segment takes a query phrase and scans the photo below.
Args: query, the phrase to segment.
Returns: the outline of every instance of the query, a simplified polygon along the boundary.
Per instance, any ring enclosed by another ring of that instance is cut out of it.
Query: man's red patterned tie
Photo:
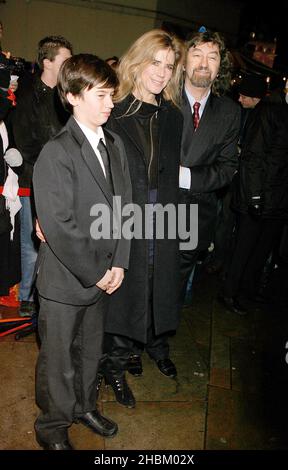
[[[195,102],[193,106],[193,122],[195,132],[198,127],[200,119],[199,112],[200,104],[199,102]]]

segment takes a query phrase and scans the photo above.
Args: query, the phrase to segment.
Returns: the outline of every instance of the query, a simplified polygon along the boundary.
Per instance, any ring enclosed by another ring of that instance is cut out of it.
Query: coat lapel
[[[203,113],[200,120],[199,125],[196,132],[195,133],[195,137],[196,139],[200,138],[202,142],[205,141],[206,137],[210,134],[211,128],[213,128],[213,122],[215,119],[215,114],[213,111],[213,96],[214,95],[210,94]],[[216,118],[219,119],[219,117]]]
[[[162,108],[160,109],[158,113],[159,125],[159,131],[158,135],[160,136],[159,144],[159,148],[161,147],[163,139],[167,138],[165,130],[167,117],[167,107],[164,107],[166,106],[162,104]]]
[[[126,133],[128,137],[133,143],[134,145],[144,157],[143,152],[143,150],[139,144],[139,138],[135,122],[135,121],[136,120],[123,117],[118,119],[119,124],[121,127],[124,133]]]
[[[185,95],[183,102],[182,110],[184,117],[184,127],[182,141],[182,148],[181,163],[189,163],[185,160],[190,154],[190,160],[194,151],[195,153],[200,145],[203,152],[205,148],[205,142],[209,142],[210,129],[214,127],[215,114],[213,110],[213,98],[212,93],[207,102],[203,113],[200,120],[199,125],[196,131],[194,131],[191,107],[188,100]]]
[[[79,144],[81,149],[81,154],[93,177],[101,189],[112,208],[113,203],[112,195],[107,184],[106,179],[101,166],[98,159],[89,142],[76,122],[74,118],[70,118],[66,126],[67,128],[72,134]]]
[[[120,153],[114,142],[114,138],[109,132],[104,129],[104,133],[105,137],[106,145],[110,158],[110,164],[111,170],[114,189],[115,195],[120,195],[124,193],[123,180],[122,176],[122,169],[121,162]]]
[[[130,110],[132,114],[134,109],[131,109],[131,104],[134,98],[128,97],[122,102],[118,103],[113,113],[115,120],[121,128],[124,134],[126,134],[129,139],[139,152],[145,164],[147,164],[139,136],[136,125],[135,120],[125,116],[127,112],[128,116]]]

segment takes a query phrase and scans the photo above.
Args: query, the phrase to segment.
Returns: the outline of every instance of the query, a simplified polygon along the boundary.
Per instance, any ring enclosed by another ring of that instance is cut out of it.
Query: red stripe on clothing
[[[19,188],[18,193],[19,196],[24,196],[29,197],[31,194],[31,189],[29,188]],[[0,194],[2,194],[3,190],[3,186],[0,186]]]

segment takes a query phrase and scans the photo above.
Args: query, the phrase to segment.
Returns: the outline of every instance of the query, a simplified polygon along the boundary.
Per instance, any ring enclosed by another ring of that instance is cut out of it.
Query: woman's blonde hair
[[[131,93],[136,90],[138,95],[142,96],[141,74],[146,66],[153,62],[155,56],[159,50],[170,50],[174,52],[175,56],[175,62],[172,75],[170,80],[162,93],[165,100],[172,101],[176,106],[180,106],[181,98],[181,93],[183,74],[184,46],[181,40],[167,32],[159,29],[155,29],[144,34],[136,40],[120,60],[120,64],[118,68],[118,76],[120,84],[115,97],[116,102],[122,101]]]

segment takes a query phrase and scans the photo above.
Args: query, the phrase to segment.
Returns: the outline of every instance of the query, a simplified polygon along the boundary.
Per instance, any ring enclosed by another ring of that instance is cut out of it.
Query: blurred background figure
[[[240,133],[239,144],[240,148],[245,133],[245,129],[248,118],[251,111],[257,106],[261,99],[265,97],[267,89],[266,84],[264,80],[261,76],[253,75],[247,75],[243,77],[243,78],[239,86],[239,96],[238,100],[241,105],[242,109],[241,116],[241,128]]]
[[[233,178],[232,183],[224,188],[218,191],[218,212],[214,243],[214,249],[209,259],[207,270],[210,273],[215,273],[221,271],[221,276],[225,277],[232,253],[233,243],[233,230],[236,222],[235,213],[231,208],[231,199],[235,182],[237,178],[237,173]],[[266,83],[261,76],[253,75],[247,75],[242,80],[239,86],[239,96],[238,100],[242,106],[241,119],[241,125],[238,146],[240,152],[242,141],[244,137],[245,129],[250,113],[266,94]]]
[[[240,88],[241,105],[249,106],[251,110],[245,123],[242,137],[239,174],[237,175],[235,189],[232,201],[232,207],[237,213],[237,221],[236,240],[231,262],[223,289],[223,295],[220,299],[227,309],[239,314],[247,313],[246,300],[258,300],[261,277],[266,261],[273,249],[279,242],[282,232],[284,223],[288,218],[288,107],[284,96],[261,98],[264,94],[263,84],[256,87],[256,80],[247,77]]]
[[[23,160],[20,154],[15,148],[11,148],[7,128],[4,122],[8,115],[13,105],[13,100],[11,100],[8,92],[11,79],[10,71],[0,57],[0,260],[0,296],[9,296],[9,289],[19,282],[21,277],[20,236],[20,226],[19,213],[21,206],[20,200],[18,194],[18,175],[22,170],[22,164]]]
[[[56,87],[58,74],[61,64],[72,54],[72,47],[69,41],[61,36],[50,36],[42,39],[38,45],[38,61],[41,73],[34,74],[32,80],[20,89],[18,95],[18,104],[11,118],[14,137],[16,145],[24,159],[24,170],[20,180],[21,187],[26,190],[21,198],[22,209],[20,213],[21,219],[21,246],[22,276],[19,295],[20,301],[20,316],[30,316],[37,311],[33,278],[34,270],[38,249],[38,245],[33,224],[35,213],[32,191],[32,179],[33,167],[43,146],[52,136],[56,135],[68,119],[68,115],[64,110],[58,96]]]

